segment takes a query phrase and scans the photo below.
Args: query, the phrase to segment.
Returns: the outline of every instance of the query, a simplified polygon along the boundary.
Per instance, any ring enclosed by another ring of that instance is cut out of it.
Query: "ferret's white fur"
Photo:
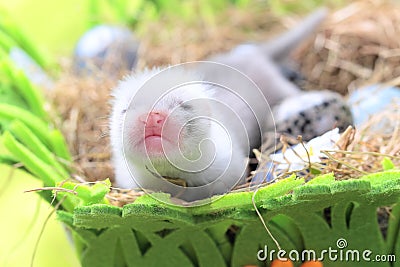
[[[151,110],[154,100],[149,99],[149,103],[143,103],[148,100],[140,98],[133,106],[131,102],[133,96],[138,97],[138,90],[150,82],[155,81],[150,88],[162,88],[155,96],[162,95],[163,88],[167,89],[171,87],[172,83],[183,83],[189,81],[202,80],[201,75],[189,70],[164,70],[156,69],[148,70],[138,76],[133,75],[120,82],[117,88],[113,93],[114,97],[110,129],[110,135],[113,152],[113,162],[115,169],[117,187],[130,188],[139,186],[149,189],[154,189],[159,180],[154,176],[154,172],[164,177],[182,178],[186,181],[188,186],[200,186],[212,183],[219,177],[219,185],[214,185],[211,190],[215,193],[222,193],[227,191],[243,177],[246,168],[249,145],[244,146],[242,140],[238,139],[241,135],[236,135],[232,128],[237,131],[238,125],[232,125],[232,118],[219,108],[218,104],[207,104],[216,101],[227,101],[217,97],[214,88],[206,84],[195,84],[176,89],[161,98],[154,108],[158,110],[167,110],[171,112],[174,121],[184,123],[192,117],[201,116],[211,117],[220,124],[211,121],[197,122],[192,125],[194,129],[189,133],[182,130],[184,137],[179,150],[175,147],[163,147],[169,153],[170,161],[164,156],[156,156],[147,158],[143,147],[137,146],[136,142],[144,135],[142,130],[133,122],[142,114]],[[190,115],[180,110],[173,112],[178,106],[177,102],[184,103],[195,99],[201,99],[201,103],[191,103]],[[200,172],[190,170],[197,167],[202,168]],[[200,199],[209,195],[197,195]],[[182,157],[181,151],[187,158]],[[152,95],[155,92],[147,92]],[[125,120],[125,125],[121,124]]]

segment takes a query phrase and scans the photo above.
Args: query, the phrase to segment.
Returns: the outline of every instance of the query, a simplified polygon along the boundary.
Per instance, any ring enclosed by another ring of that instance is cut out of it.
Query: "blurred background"
[[[137,0],[133,1],[121,0],[112,1],[108,0],[75,0],[54,2],[49,0],[36,1],[32,0],[16,0],[14,1],[3,1],[0,5],[0,10],[8,14],[32,41],[39,47],[41,52],[55,60],[57,56],[70,54],[80,36],[86,31],[97,24],[106,23],[121,25],[126,25],[140,32],[146,31],[146,26],[149,22],[156,21],[161,17],[169,16],[176,20],[186,22],[195,21],[200,19],[215,20],[219,13],[229,8],[249,9],[251,6],[266,7],[273,13],[277,15],[284,15],[296,13],[307,13],[322,4],[332,6],[341,6],[346,0],[332,0],[328,1],[314,0],[295,1],[291,0],[282,1],[274,0],[268,1],[256,0],[220,0],[216,1],[206,0],[202,1],[196,0],[182,1],[174,0],[170,1],[162,0]]]

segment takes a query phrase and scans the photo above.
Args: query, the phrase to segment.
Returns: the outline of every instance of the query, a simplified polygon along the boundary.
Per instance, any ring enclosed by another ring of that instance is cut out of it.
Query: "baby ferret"
[[[273,106],[286,98],[300,93],[299,89],[285,78],[279,70],[278,63],[285,59],[293,49],[312,33],[326,16],[326,10],[321,9],[307,17],[300,25],[267,43],[240,45],[227,53],[216,55],[203,62],[196,62],[163,68],[155,68],[124,78],[113,91],[112,114],[110,120],[110,135],[115,173],[115,185],[124,188],[136,187],[169,193],[184,200],[191,201],[209,197],[216,194],[224,194],[243,179],[246,173],[249,151],[261,145],[262,135],[273,120],[269,106]],[[183,182],[183,186],[177,185],[178,181]]]

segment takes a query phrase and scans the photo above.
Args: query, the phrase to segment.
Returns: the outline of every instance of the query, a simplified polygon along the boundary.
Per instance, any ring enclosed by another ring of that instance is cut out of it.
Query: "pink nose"
[[[139,120],[144,123],[145,123],[146,127],[160,127],[163,125],[166,118],[167,117],[165,113],[156,111],[152,112],[148,113],[150,114],[144,114],[139,117]]]

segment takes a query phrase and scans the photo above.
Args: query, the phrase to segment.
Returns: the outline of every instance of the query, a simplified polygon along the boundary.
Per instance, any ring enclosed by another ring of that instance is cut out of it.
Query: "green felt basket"
[[[95,204],[77,207],[73,212],[59,211],[58,218],[72,229],[83,266],[221,266],[268,265],[269,260],[263,261],[263,253],[259,253],[266,246],[270,249],[277,249],[264,228],[252,205],[252,192],[244,192],[229,194],[206,206],[186,208],[164,204],[147,195],[140,197],[136,201],[121,208],[103,204]],[[345,252],[349,250],[372,251],[371,258],[375,255],[399,255],[399,207],[395,205],[400,197],[400,171],[387,171],[380,173],[368,175],[356,180],[335,181],[333,175],[323,175],[307,183],[292,177],[261,189],[256,193],[255,201],[273,234],[285,251],[315,250],[317,257],[322,250],[330,248]],[[327,258],[323,260],[324,266],[400,266],[399,263],[383,263],[360,261],[340,261]],[[387,231],[387,239],[383,238],[378,221],[377,209],[381,206],[393,206]],[[347,242],[346,246],[338,242]],[[261,261],[257,257],[258,253]]]

